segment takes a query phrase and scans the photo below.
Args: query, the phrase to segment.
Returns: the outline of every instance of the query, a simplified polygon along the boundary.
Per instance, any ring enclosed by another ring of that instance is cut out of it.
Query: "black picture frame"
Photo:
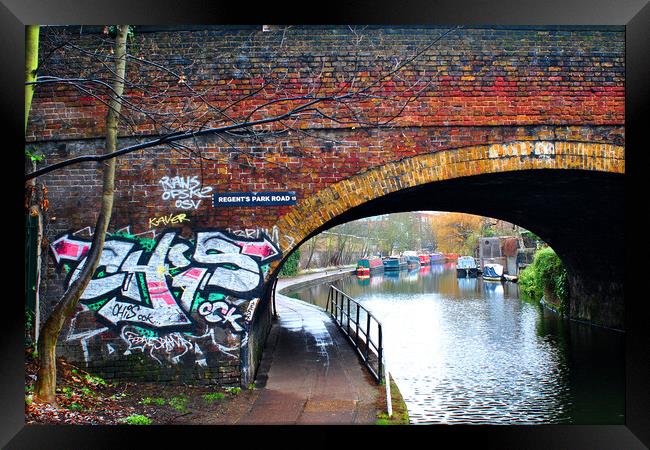
[[[274,443],[307,446],[317,443],[340,445],[343,439],[339,432],[346,432],[346,440],[359,436],[383,440],[387,437],[410,438],[405,444],[421,442],[444,447],[471,444],[485,448],[579,448],[634,449],[650,447],[650,341],[646,324],[647,296],[633,294],[632,285],[641,281],[633,263],[638,262],[637,251],[647,260],[644,244],[647,240],[637,228],[644,226],[644,189],[641,172],[646,167],[644,125],[648,124],[650,48],[647,32],[650,28],[650,6],[646,0],[529,0],[487,1],[483,0],[322,2],[309,14],[304,3],[288,4],[269,3],[261,6],[221,1],[204,2],[198,1],[146,0],[137,2],[120,0],[3,0],[0,10],[3,50],[2,91],[3,136],[13,138],[3,153],[8,160],[5,176],[11,175],[9,194],[4,199],[11,205],[5,216],[11,235],[24,236],[22,172],[8,167],[23,167],[21,147],[24,141],[21,122],[23,106],[24,24],[80,24],[95,25],[112,23],[155,24],[242,24],[261,23],[440,24],[532,25],[537,24],[570,25],[624,25],[626,29],[626,214],[626,320],[626,424],[618,426],[549,425],[545,426],[443,426],[421,427],[236,427],[228,429],[205,426],[191,427],[24,426],[23,298],[21,258],[8,258],[10,251],[6,249],[5,286],[4,319],[1,331],[0,436],[0,445],[7,448],[133,448],[138,444],[151,446],[151,440],[172,444],[175,436],[184,439],[174,445],[270,445]],[[23,241],[13,238],[20,248]],[[642,193],[639,201],[634,193]]]

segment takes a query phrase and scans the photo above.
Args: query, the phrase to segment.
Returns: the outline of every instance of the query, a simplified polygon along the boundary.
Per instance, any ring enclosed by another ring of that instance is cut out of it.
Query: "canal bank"
[[[389,420],[380,414],[385,413],[385,390],[374,381],[338,328],[321,308],[284,295],[289,289],[302,288],[332,281],[349,275],[355,269],[351,267],[307,274],[278,280],[276,291],[276,305],[278,316],[269,333],[255,383],[259,393],[248,411],[238,419],[237,424],[354,424],[405,423],[405,407],[401,408],[399,417]],[[404,405],[398,391],[393,389],[393,402],[397,405]]]

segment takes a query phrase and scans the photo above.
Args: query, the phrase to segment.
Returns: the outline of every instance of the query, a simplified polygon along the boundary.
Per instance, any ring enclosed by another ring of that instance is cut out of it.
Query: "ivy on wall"
[[[297,249],[289,256],[280,271],[279,276],[294,276],[298,274],[299,268],[300,254],[300,250]]]
[[[561,314],[565,314],[568,310],[569,293],[567,271],[559,257],[552,248],[546,247],[537,251],[534,256],[533,263],[522,271],[519,275],[519,281],[520,291],[526,299],[540,301],[545,293],[553,298],[546,298],[547,303],[555,304],[558,308]]]

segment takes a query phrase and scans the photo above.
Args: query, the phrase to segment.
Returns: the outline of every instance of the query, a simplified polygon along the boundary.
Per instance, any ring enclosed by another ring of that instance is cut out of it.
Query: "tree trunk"
[[[327,267],[331,265],[331,257],[332,259],[331,252],[331,239],[330,235],[327,235],[327,251],[326,255],[327,255],[325,260],[326,262],[326,266],[324,267]]]
[[[39,324],[39,292],[41,268],[41,248],[43,227],[41,210],[38,204],[33,204],[35,198],[38,200],[36,193],[36,184],[34,179],[26,181],[26,192],[25,207],[27,212],[30,216],[38,218],[37,252],[36,271],[36,299],[34,315],[33,338],[35,342],[38,338]],[[25,83],[29,83],[35,81],[37,77],[36,72],[38,65],[38,51],[40,27],[37,25],[27,25],[25,31]],[[27,129],[28,119],[32,101],[34,89],[34,85],[25,84],[25,135]],[[35,171],[35,162],[27,157],[26,162],[29,171]]]
[[[308,259],[306,263],[305,269],[308,269],[312,260],[316,248],[317,242],[317,236],[314,236],[311,240],[311,244],[309,247],[309,252]]]
[[[38,225],[36,243],[36,259],[35,266],[36,270],[35,289],[35,306],[34,310],[33,337],[33,342],[36,344],[39,338],[40,322],[40,311],[39,307],[41,275],[42,253],[43,231],[43,215],[41,209],[38,204],[30,206],[29,211],[30,216],[37,217]],[[35,344],[35,351],[39,349]]]
[[[25,77],[26,83],[32,82],[36,80],[36,70],[38,66],[38,54],[39,32],[39,25],[26,25],[25,46],[25,58],[26,63],[25,68]],[[34,85],[25,85],[25,134],[33,95],[34,89]]]
[[[56,404],[56,345],[59,334],[66,320],[74,313],[81,295],[93,276],[98,264],[104,244],[106,232],[110,221],[114,196],[115,158],[103,161],[103,184],[101,204],[98,218],[96,223],[91,246],[78,278],[69,286],[63,297],[58,303],[44,325],[39,338],[40,361],[35,388],[35,398],[41,401]],[[118,26],[115,50],[115,68],[116,78],[113,83],[113,88],[115,97],[110,100],[106,120],[106,134],[105,153],[111,153],[117,149],[117,136],[118,118],[122,105],[121,97],[124,90],[126,42],[128,29],[127,25]]]
[[[343,264],[343,253],[348,240],[348,239],[349,238],[345,237],[339,241],[338,246],[338,251],[336,257],[336,265],[338,266]]]

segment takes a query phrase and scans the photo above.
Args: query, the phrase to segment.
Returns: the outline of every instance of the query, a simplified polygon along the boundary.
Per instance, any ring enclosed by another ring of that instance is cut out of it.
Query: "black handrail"
[[[369,311],[348,295],[331,284],[327,301],[326,310],[353,346],[375,379],[380,383],[383,377],[383,356],[382,333],[382,325]],[[375,338],[370,328],[376,323],[377,334]]]
[[[278,281],[278,280],[277,276],[273,281],[271,292],[272,306],[272,313],[274,318],[277,319],[278,317],[276,302],[276,289]]]

